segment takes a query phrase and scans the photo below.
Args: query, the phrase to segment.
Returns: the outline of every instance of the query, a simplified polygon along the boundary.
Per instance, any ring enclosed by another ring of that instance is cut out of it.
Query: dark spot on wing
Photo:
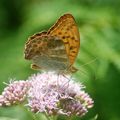
[[[37,44],[33,44],[33,47],[36,48],[37,46]]]
[[[74,55],[70,54],[69,55],[69,56],[74,57],[76,57]]]
[[[61,37],[64,39],[65,39],[65,36]]]
[[[70,38],[73,40],[76,38],[72,37]]]
[[[68,31],[69,31],[69,28],[65,29]]]
[[[58,34],[61,35],[63,33],[59,32]]]
[[[76,53],[76,51],[72,51],[72,53]]]
[[[66,36],[66,38],[70,38],[70,36]]]
[[[37,36],[31,36],[30,39],[33,39]]]
[[[63,43],[65,44],[69,44],[69,42],[67,41],[65,42]]]
[[[70,50],[74,49],[73,46],[70,46]]]

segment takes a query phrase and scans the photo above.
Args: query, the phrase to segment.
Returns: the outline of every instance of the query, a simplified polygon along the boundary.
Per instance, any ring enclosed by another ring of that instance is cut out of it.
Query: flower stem
[[[20,108],[21,108],[30,116],[32,116],[30,117],[34,120],[36,120],[36,118],[34,114],[31,113],[33,112],[28,111],[23,105],[19,104],[18,104]]]

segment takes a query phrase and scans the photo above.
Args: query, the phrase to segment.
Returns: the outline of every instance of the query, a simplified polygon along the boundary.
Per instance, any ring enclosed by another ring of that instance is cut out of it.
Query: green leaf
[[[6,117],[0,117],[0,120],[18,120],[18,119]]]

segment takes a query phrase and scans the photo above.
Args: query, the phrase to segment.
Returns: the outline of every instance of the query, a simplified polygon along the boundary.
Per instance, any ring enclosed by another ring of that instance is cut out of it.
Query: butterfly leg
[[[65,91],[67,87],[68,89],[69,85],[70,79],[68,76],[66,76],[65,72],[61,71],[59,74],[59,77],[65,77],[67,80],[67,82],[63,83],[63,84],[60,89],[60,90]]]
[[[78,71],[78,69],[71,65],[65,70],[69,72],[67,73],[74,73]]]
[[[65,89],[64,88],[66,84],[67,83],[63,84],[60,83],[62,83],[61,79],[64,75],[63,76],[63,72],[59,72],[58,74],[57,72],[57,88],[58,92],[64,91]],[[66,77],[66,76],[65,75],[65,77]],[[61,87],[61,85],[62,85],[62,86]]]

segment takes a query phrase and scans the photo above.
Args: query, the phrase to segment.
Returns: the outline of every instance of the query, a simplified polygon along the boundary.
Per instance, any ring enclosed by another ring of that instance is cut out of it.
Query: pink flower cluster
[[[93,107],[93,101],[87,93],[86,94],[84,90],[84,86],[79,83],[75,82],[74,79],[70,78],[69,76],[57,75],[53,73],[49,72],[50,73],[38,73],[37,75],[33,75],[30,77],[29,77],[27,81],[15,81],[9,84],[8,85],[4,90],[0,96],[0,106],[8,106],[19,103],[19,104],[23,102],[23,101],[27,101],[27,105],[31,110],[31,111],[36,113],[41,112],[49,114],[47,115],[52,115],[61,114],[69,116],[73,115],[77,115],[82,116],[86,114],[89,108]]]
[[[23,102],[26,98],[28,90],[30,86],[30,83],[27,81],[19,80],[21,81],[14,81],[9,83],[11,84],[8,84],[8,85],[4,90],[2,93],[2,95],[0,95],[0,106],[10,106],[10,105],[19,103]]]

